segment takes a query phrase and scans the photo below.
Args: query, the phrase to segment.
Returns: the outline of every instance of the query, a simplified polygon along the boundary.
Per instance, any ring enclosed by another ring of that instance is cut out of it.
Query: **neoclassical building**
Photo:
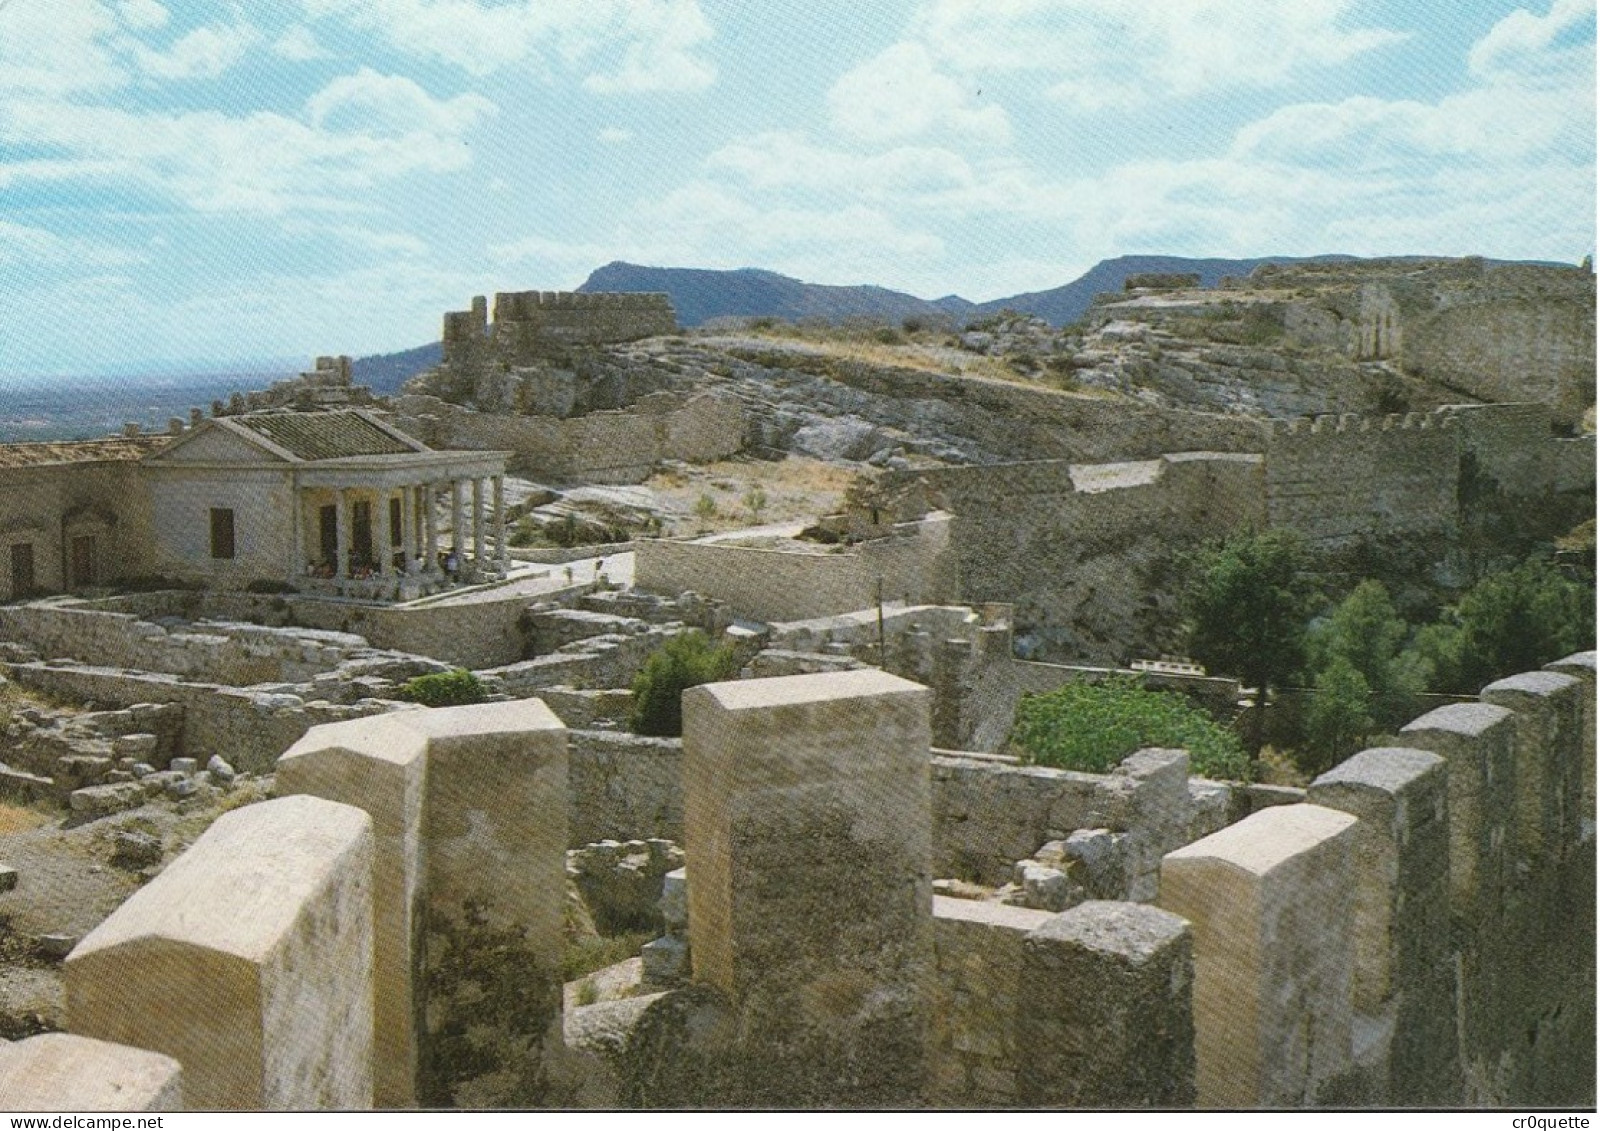
[[[364,410],[314,412],[270,411],[206,419],[138,463],[149,501],[152,573],[230,588],[281,581],[301,590],[380,598],[417,596],[452,580],[478,580],[505,572],[504,481],[507,451],[436,451]]]

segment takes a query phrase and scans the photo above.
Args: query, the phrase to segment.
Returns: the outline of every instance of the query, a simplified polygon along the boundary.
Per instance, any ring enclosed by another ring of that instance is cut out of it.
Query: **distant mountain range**
[[[1263,264],[1354,261],[1357,257],[1342,255],[1235,259],[1140,255],[1128,255],[1102,261],[1079,278],[1060,287],[977,303],[955,295],[930,300],[872,285],[840,286],[813,284],[761,269],[724,270],[646,267],[619,261],[597,268],[577,290],[584,292],[664,292],[670,296],[680,325],[691,329],[720,318],[826,319],[835,322],[854,317],[898,323],[909,317],[954,319],[958,325],[1008,309],[1042,318],[1058,327],[1079,320],[1097,294],[1121,291],[1128,276],[1146,273],[1198,273],[1203,287],[1216,287],[1225,276],[1246,276]],[[440,346],[434,343],[401,352],[358,359],[353,363],[353,378],[381,393],[395,392],[406,379],[439,364]]]
[[[1127,276],[1144,273],[1199,273],[1203,287],[1215,287],[1225,275],[1244,276],[1264,263],[1282,264],[1308,261],[1287,256],[1246,259],[1198,259],[1152,255],[1130,255],[1102,261],[1079,279],[1053,289],[976,303],[955,295],[929,300],[875,286],[828,286],[812,284],[761,269],[719,270],[646,267],[613,261],[593,272],[578,291],[666,292],[671,298],[681,324],[691,328],[720,317],[825,318],[832,321],[858,317],[898,321],[911,316],[947,316],[962,322],[1010,309],[1062,325],[1078,320],[1098,293],[1120,291]],[[1309,261],[1346,260],[1350,256],[1317,256]]]

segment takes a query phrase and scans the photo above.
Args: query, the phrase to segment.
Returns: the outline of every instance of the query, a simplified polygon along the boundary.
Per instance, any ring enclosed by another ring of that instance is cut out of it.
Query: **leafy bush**
[[[1044,766],[1098,773],[1107,772],[1128,755],[1144,747],[1184,748],[1189,751],[1192,772],[1217,779],[1242,780],[1248,775],[1248,763],[1238,738],[1177,694],[1146,690],[1134,676],[1119,676],[1099,684],[1073,683],[1044,694],[1023,695],[1008,742],[1028,761]]]
[[[414,677],[402,686],[396,694],[396,698],[421,704],[430,707],[448,707],[482,702],[486,697],[481,683],[472,672],[462,669]]]
[[[291,583],[276,579],[260,578],[249,581],[245,587],[246,593],[271,595],[292,594],[299,592]]]
[[[680,737],[683,729],[681,699],[682,692],[691,687],[730,678],[738,671],[738,658],[730,646],[715,646],[703,632],[693,630],[676,636],[649,656],[632,685],[633,703],[629,718],[630,729],[637,734],[662,737]]]

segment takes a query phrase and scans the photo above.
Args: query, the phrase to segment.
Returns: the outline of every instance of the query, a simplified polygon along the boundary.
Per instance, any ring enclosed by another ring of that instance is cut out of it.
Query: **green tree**
[[[1209,777],[1241,781],[1248,776],[1249,766],[1237,737],[1179,695],[1145,689],[1135,677],[1113,677],[1100,684],[1071,683],[1048,693],[1022,696],[1008,742],[1028,761],[1042,765],[1088,772],[1106,772],[1134,751],[1147,747],[1187,748],[1193,772]]]
[[[768,504],[768,499],[764,490],[759,486],[753,486],[742,496],[742,501],[751,513],[752,521],[759,522],[761,514]]]
[[[1308,554],[1303,540],[1293,531],[1279,529],[1235,538],[1189,560],[1195,576],[1185,597],[1189,652],[1214,671],[1234,673],[1258,690],[1264,704],[1271,690],[1290,680],[1304,666],[1306,629],[1315,593],[1307,572]],[[1261,741],[1258,711],[1253,746],[1259,752]]]
[[[665,737],[681,736],[683,730],[681,696],[687,688],[734,677],[738,669],[738,658],[732,646],[714,646],[704,632],[692,629],[673,638],[649,656],[632,685],[633,702],[629,718],[630,729],[636,734]]]
[[[1529,670],[1578,650],[1595,647],[1594,590],[1567,578],[1543,558],[1530,558],[1513,569],[1488,576],[1468,590],[1454,608],[1446,610],[1437,623],[1419,631],[1412,657],[1428,675],[1430,689],[1471,695],[1496,678]]]
[[[1344,655],[1336,654],[1314,679],[1315,693],[1307,710],[1305,722],[1305,739],[1295,760],[1300,769],[1312,776],[1322,773],[1356,752],[1376,725],[1370,706],[1373,696],[1370,686],[1360,670]]]
[[[1382,583],[1369,579],[1358,585],[1325,620],[1313,626],[1308,635],[1308,666],[1315,687],[1322,688],[1323,677],[1341,662],[1360,675],[1370,697],[1367,709],[1382,722],[1396,723],[1412,716],[1412,696],[1423,688],[1422,672],[1413,655],[1404,651],[1411,627],[1397,614]],[[1342,672],[1330,682],[1348,691],[1351,682]]]

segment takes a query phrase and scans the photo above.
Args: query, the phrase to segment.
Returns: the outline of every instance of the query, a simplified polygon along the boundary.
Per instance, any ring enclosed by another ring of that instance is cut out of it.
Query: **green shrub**
[[[1130,754],[1144,747],[1185,748],[1190,755],[1192,773],[1218,779],[1243,780],[1248,775],[1248,763],[1238,738],[1178,694],[1146,690],[1134,676],[1113,676],[1101,684],[1073,683],[1044,694],[1023,695],[1008,742],[1029,763],[1094,773],[1105,773]]]
[[[482,702],[486,697],[481,683],[472,672],[462,669],[430,674],[412,678],[397,691],[396,698],[421,704],[430,707],[448,707]]]
[[[692,630],[674,637],[649,657],[632,685],[633,703],[629,718],[630,729],[637,734],[662,737],[676,737],[682,734],[681,695],[687,688],[730,678],[737,673],[738,657],[730,646],[715,646],[703,632]]]

